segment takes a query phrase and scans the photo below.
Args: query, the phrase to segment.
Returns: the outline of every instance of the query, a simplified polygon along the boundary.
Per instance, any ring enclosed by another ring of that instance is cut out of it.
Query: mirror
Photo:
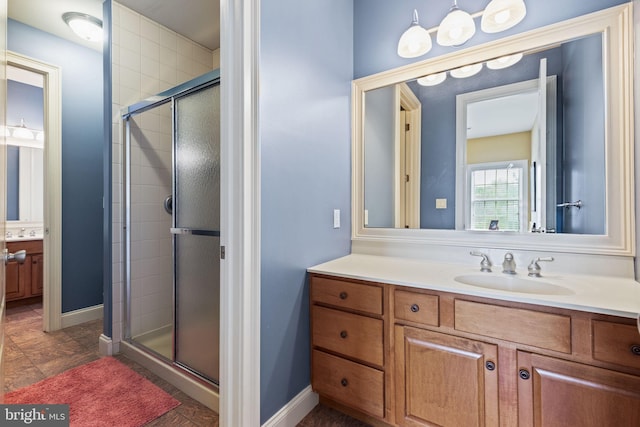
[[[632,121],[632,106],[627,95],[632,87],[628,48],[616,43],[630,37],[624,22],[616,22],[617,17],[629,17],[628,7],[621,6],[511,37],[354,81],[354,208],[354,237],[409,237],[427,241],[436,238],[465,245],[496,238],[512,247],[522,242],[526,247],[531,239],[541,248],[548,244],[572,250],[597,252],[610,245],[632,252],[631,193],[624,179],[632,172],[630,156],[623,155],[633,145],[628,124]],[[585,248],[581,242],[597,242],[597,247]],[[572,245],[579,238],[580,249]]]
[[[42,75],[10,64],[7,68],[7,128],[6,132],[7,152],[7,220],[9,224],[15,223],[26,224],[33,226],[41,226],[43,221],[43,179],[44,165],[43,160],[45,137],[43,129],[44,113],[44,80]]]
[[[384,227],[562,233],[605,234],[604,91],[601,34],[594,34],[516,56],[510,65],[500,61],[480,63],[481,69],[471,76],[462,77],[454,69],[440,74],[437,80],[431,76],[365,92],[364,125],[365,227]],[[421,159],[413,166],[410,160],[421,152]],[[423,114],[411,114],[417,109]]]

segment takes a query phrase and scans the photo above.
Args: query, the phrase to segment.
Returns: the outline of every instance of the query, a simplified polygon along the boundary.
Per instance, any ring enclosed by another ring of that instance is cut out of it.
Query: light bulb
[[[463,44],[471,38],[476,33],[475,24],[470,14],[457,8],[455,2],[450,11],[440,24],[437,34],[437,42],[442,46],[458,46]]]

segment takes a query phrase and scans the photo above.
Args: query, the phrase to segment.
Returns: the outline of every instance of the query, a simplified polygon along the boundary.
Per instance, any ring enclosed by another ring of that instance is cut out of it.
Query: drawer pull
[[[344,330],[340,332],[340,337],[344,339],[347,338],[348,334],[346,333],[348,332]]]
[[[417,313],[420,309],[419,305],[417,304],[412,304],[410,308],[413,313]]]
[[[348,385],[348,380],[345,378],[344,377],[341,381],[341,385],[344,387],[347,387]]]
[[[530,377],[530,372],[525,369],[520,369],[519,372],[519,377],[524,380],[528,380]]]
[[[630,347],[630,350],[633,355],[640,356],[640,346],[639,344],[635,344]]]
[[[495,363],[492,361],[487,361],[485,365],[487,370],[491,371],[495,370]]]
[[[345,300],[348,296],[348,294],[344,291],[339,294],[340,299]]]

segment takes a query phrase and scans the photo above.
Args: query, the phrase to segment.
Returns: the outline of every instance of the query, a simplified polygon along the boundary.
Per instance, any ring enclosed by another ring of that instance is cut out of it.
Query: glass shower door
[[[175,292],[175,362],[217,384],[219,377],[220,233],[220,86],[216,84],[175,99],[174,108],[175,131],[174,158],[173,225],[175,268],[174,274]]]

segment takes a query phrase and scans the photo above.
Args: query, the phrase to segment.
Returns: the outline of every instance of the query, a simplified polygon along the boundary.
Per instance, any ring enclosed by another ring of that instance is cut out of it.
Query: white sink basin
[[[540,279],[528,279],[507,275],[499,276],[491,274],[471,274],[454,277],[454,280],[460,283],[483,288],[520,293],[552,295],[570,295],[575,293],[572,290],[558,285],[555,285]]]

